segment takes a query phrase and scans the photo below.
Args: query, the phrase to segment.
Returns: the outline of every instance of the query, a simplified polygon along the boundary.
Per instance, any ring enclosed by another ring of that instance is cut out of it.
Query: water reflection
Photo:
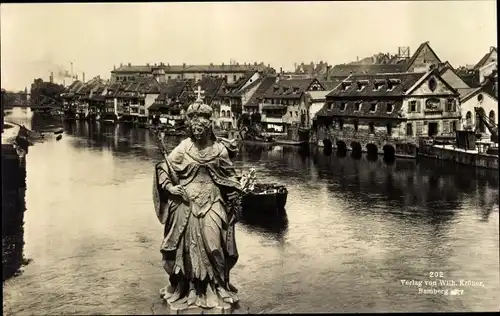
[[[380,157],[374,160],[366,154],[338,156],[331,151],[311,147],[242,145],[235,164],[238,169],[256,168],[259,181],[285,184],[289,191],[286,215],[278,219],[266,218],[255,221],[243,217],[237,227],[237,238],[240,260],[234,270],[234,281],[242,290],[240,299],[255,312],[321,312],[489,310],[497,308],[498,278],[498,173],[425,159],[412,160],[398,159],[389,164]],[[21,314],[34,305],[40,313],[123,314],[150,312],[151,299],[165,282],[156,248],[160,245],[163,231],[153,213],[151,199],[152,165],[162,158],[149,131],[118,125],[89,124],[85,122],[65,123],[66,135],[61,142],[37,145],[29,156],[29,181],[28,208],[37,210],[26,214],[26,249],[35,261],[17,281],[8,284],[4,293],[13,293],[4,303],[12,314]],[[448,278],[467,278],[488,282],[488,289],[468,289],[467,295],[453,298],[433,295],[420,295],[412,288],[400,287],[399,278],[424,279],[428,269],[446,271]],[[182,138],[167,138],[167,148],[172,149]]]

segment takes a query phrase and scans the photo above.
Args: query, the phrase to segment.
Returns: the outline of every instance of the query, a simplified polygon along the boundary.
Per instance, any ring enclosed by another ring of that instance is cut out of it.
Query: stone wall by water
[[[448,148],[444,148],[437,146],[421,146],[420,154],[426,156],[442,160],[452,161],[461,164],[469,165],[471,166],[498,170],[499,158],[498,156],[465,151],[455,150]]]
[[[24,223],[26,181],[26,161],[24,157],[20,158],[13,145],[6,145],[2,144],[2,253],[3,281],[17,274],[24,262],[23,256],[24,238],[24,231],[23,227]]]

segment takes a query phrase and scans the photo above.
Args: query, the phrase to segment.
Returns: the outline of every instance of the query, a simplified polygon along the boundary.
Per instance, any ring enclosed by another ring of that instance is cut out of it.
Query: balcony
[[[261,122],[266,123],[283,124],[284,122],[283,118],[281,117],[272,117],[262,116],[261,121]]]

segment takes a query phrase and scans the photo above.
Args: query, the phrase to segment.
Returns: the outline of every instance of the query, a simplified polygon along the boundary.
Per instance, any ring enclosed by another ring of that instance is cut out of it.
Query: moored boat
[[[257,215],[257,213],[262,213],[262,215],[280,215],[284,211],[287,201],[288,191],[285,186],[272,183],[256,183],[252,189],[246,192],[242,199],[242,209],[243,215]]]

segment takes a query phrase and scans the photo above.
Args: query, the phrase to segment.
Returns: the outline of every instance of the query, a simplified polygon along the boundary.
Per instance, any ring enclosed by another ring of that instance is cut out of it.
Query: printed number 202
[[[444,273],[442,272],[429,272],[429,277],[434,278],[442,278],[444,277]]]

